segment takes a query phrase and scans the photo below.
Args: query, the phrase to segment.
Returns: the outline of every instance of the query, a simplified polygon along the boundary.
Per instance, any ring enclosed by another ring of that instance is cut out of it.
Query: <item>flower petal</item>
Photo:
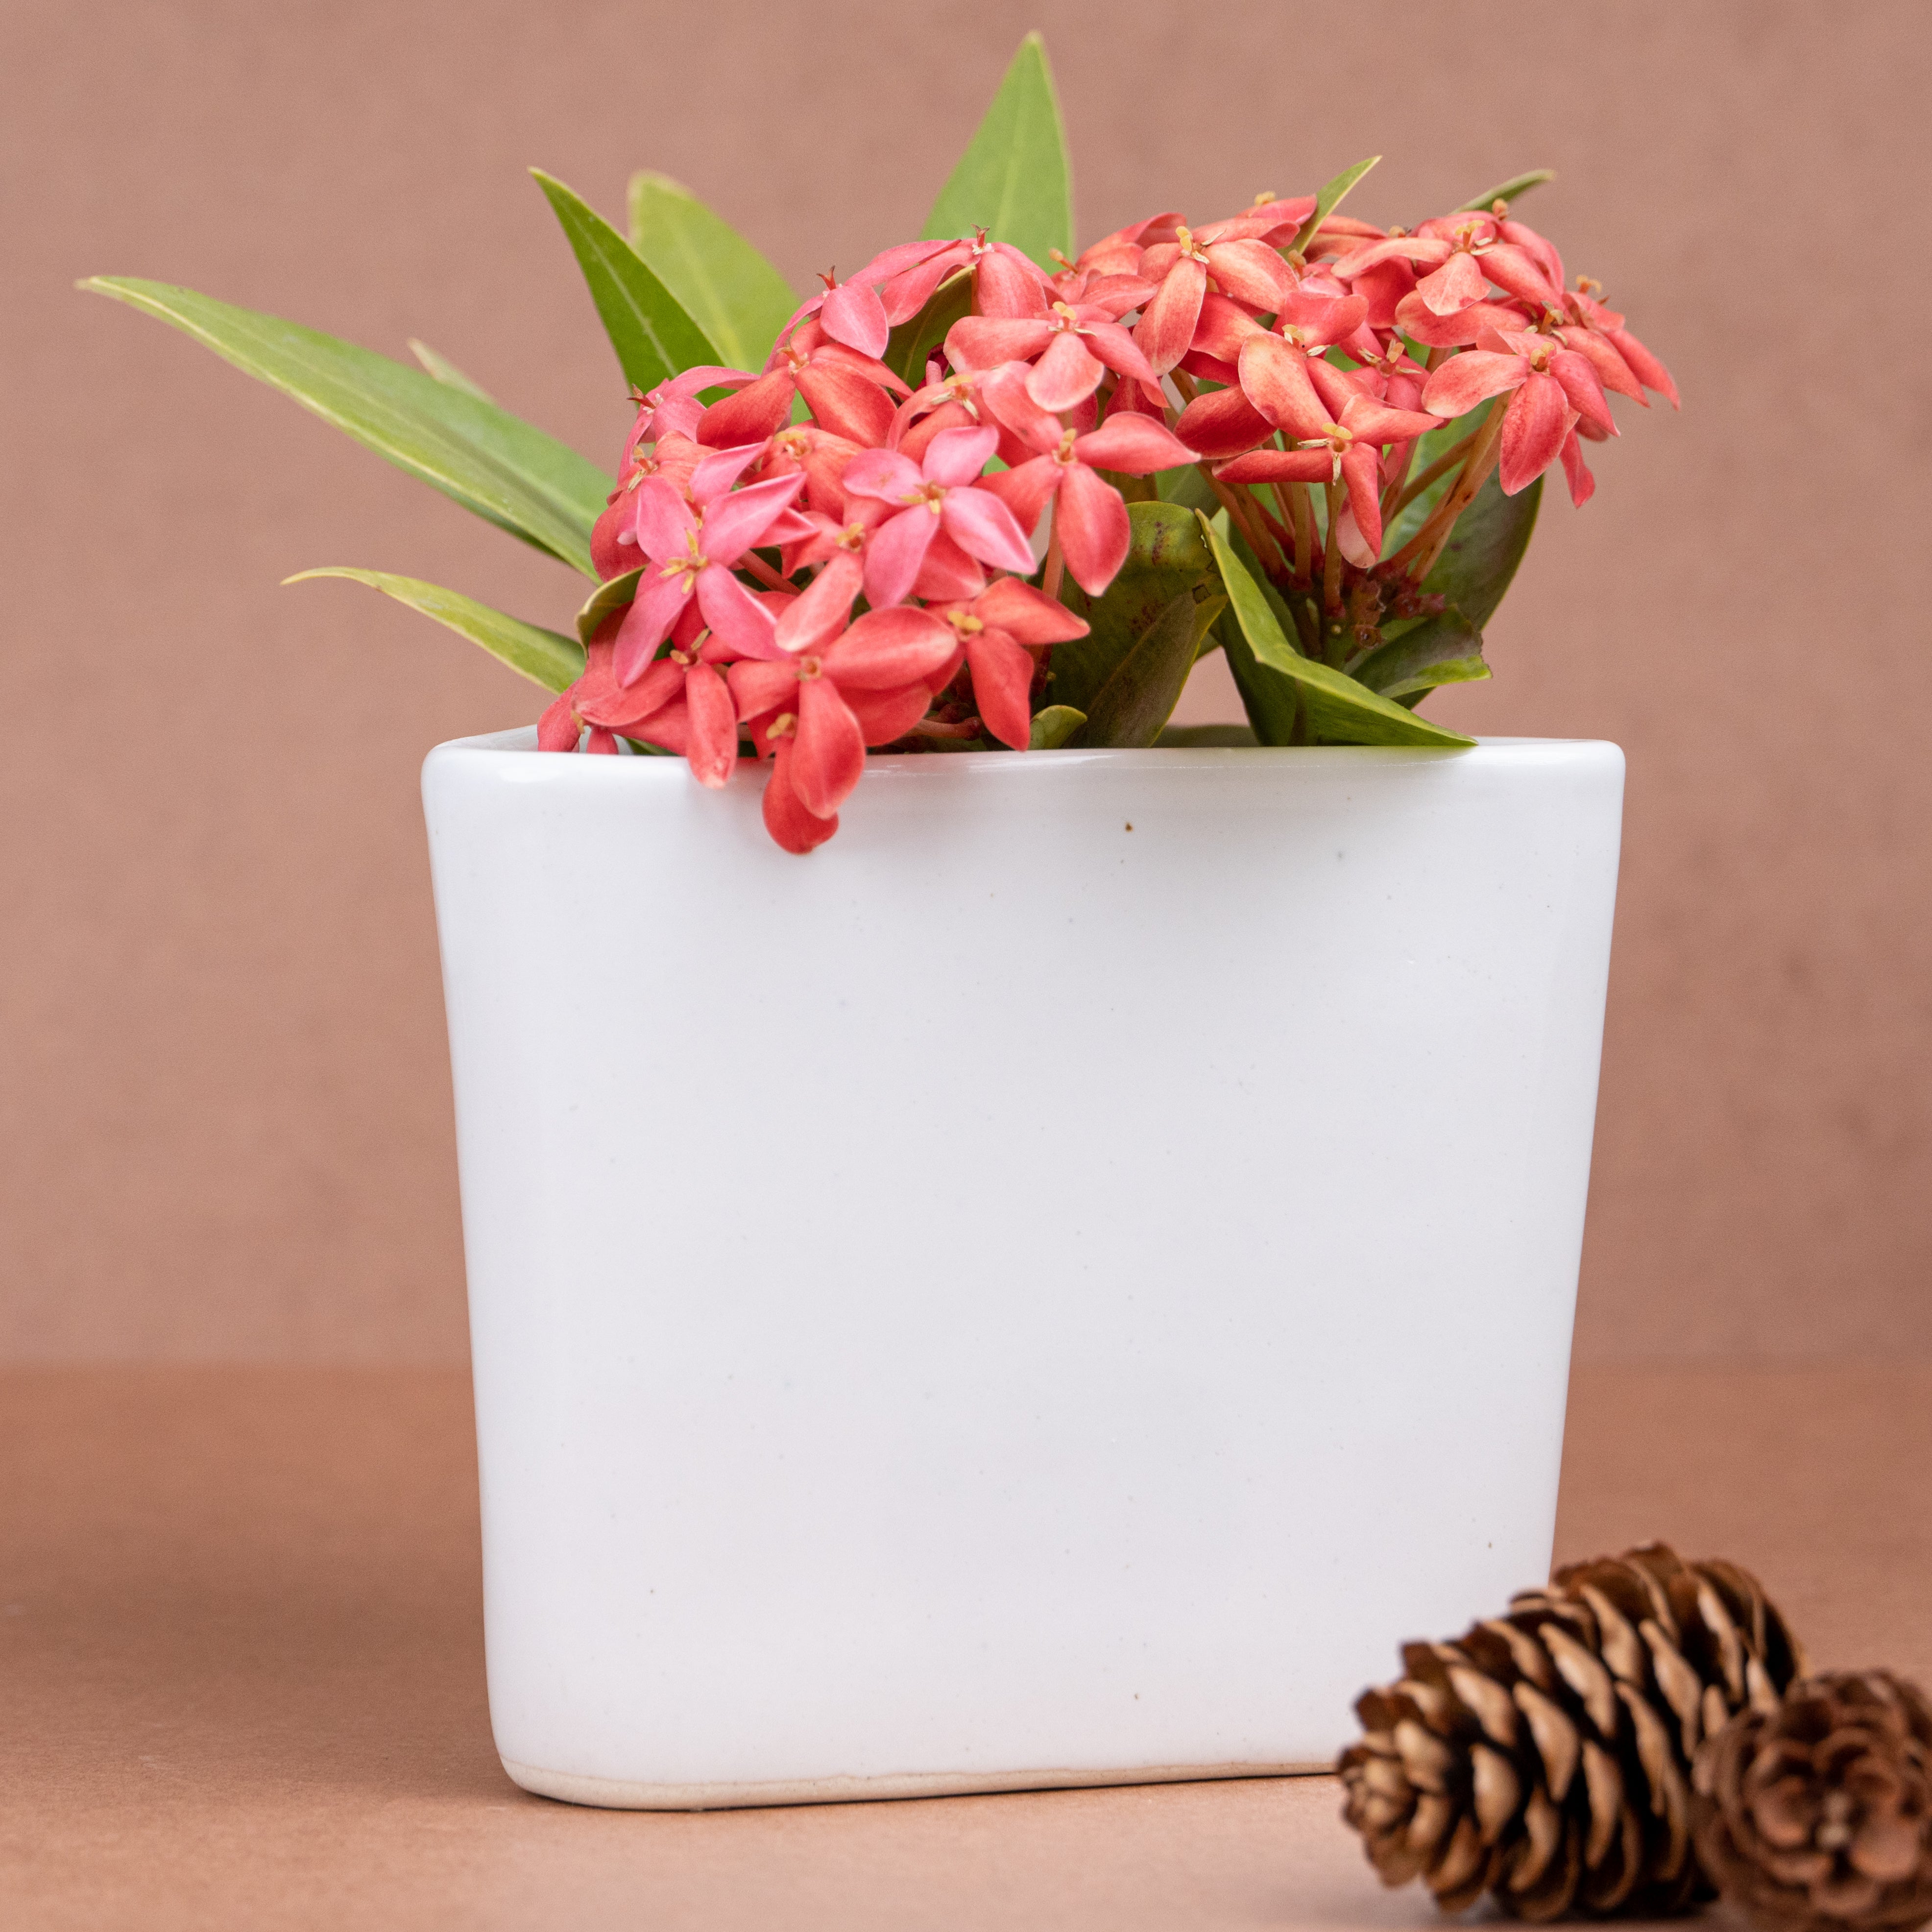
[[[586,722],[625,732],[682,695],[686,668],[669,657],[650,662],[640,676],[628,687],[612,680],[599,690],[579,689],[576,706]]]
[[[1549,360],[1549,371],[1560,384],[1571,407],[1586,422],[1609,436],[1618,434],[1603,386],[1593,362],[1584,355],[1568,349],[1552,352]]]
[[[692,588],[690,573],[681,571],[668,578],[658,572],[649,572],[640,582],[639,593],[626,611],[616,636],[613,663],[614,674],[620,683],[634,683],[644,673],[682,611]]]
[[[884,445],[892,425],[894,408],[890,396],[879,384],[848,369],[815,359],[797,374],[796,385],[820,427],[867,448]]]
[[[1036,668],[1030,655],[1003,631],[990,626],[968,638],[967,655],[972,674],[975,705],[982,723],[995,738],[1020,751],[1029,748],[1031,720],[1030,691]]]
[[[932,614],[910,606],[900,605],[863,614],[822,656],[826,674],[843,684],[863,689],[887,690],[916,682],[928,682],[952,655],[957,643],[951,627]]]
[[[556,698],[542,712],[537,725],[538,749],[554,752],[576,752],[582,735],[582,728],[570,704],[568,693]]]
[[[1340,465],[1363,554],[1350,559],[1362,568],[1371,568],[1378,556],[1382,539],[1382,526],[1379,504],[1380,476],[1378,454],[1373,444],[1358,442],[1343,453]]]
[[[987,580],[982,566],[947,534],[943,525],[928,546],[912,590],[914,598],[929,601],[951,602],[973,598],[985,590]]]
[[[1046,313],[1046,277],[1032,262],[1009,244],[997,243],[977,257],[975,307],[983,317],[1024,317]]]
[[[794,707],[798,680],[796,662],[789,659],[782,662],[746,659],[730,664],[726,676],[739,719],[749,719],[782,708]]]
[[[1063,469],[1053,457],[1042,455],[986,478],[978,487],[995,495],[1012,514],[1022,531],[1029,535],[1036,529],[1047,500],[1060,486]]]
[[[904,454],[880,448],[865,451],[850,461],[842,476],[842,487],[846,492],[899,506],[916,496],[925,479],[919,466]]]
[[[1249,338],[1241,346],[1239,365],[1240,392],[1268,427],[1282,429],[1296,439],[1309,439],[1326,434],[1334,425],[1334,418],[1316,388],[1310,372],[1310,358],[1276,336],[1264,333]],[[1177,428],[1184,436],[1190,435],[1186,412]],[[1204,444],[1189,438],[1206,453]],[[1244,447],[1252,447],[1258,436]]]
[[[694,434],[696,442],[713,448],[730,448],[764,440],[776,433],[787,422],[796,384],[790,368],[770,370],[745,388],[708,408],[698,422]]]
[[[1068,572],[1090,596],[1100,596],[1107,587],[1125,560],[1131,539],[1131,524],[1123,498],[1082,462],[1066,465],[1056,514],[1056,528]]]
[[[784,850],[798,855],[806,854],[831,838],[839,828],[837,815],[822,816],[811,812],[800,799],[793,784],[792,766],[796,754],[794,740],[788,736],[777,742],[772,766],[762,801],[762,817],[768,833]]]
[[[1024,574],[1031,573],[1035,564],[1027,534],[1004,502],[996,494],[970,486],[949,490],[942,501],[942,518],[946,532],[969,555],[988,565]],[[1123,422],[1145,422],[1145,418],[1121,418]]]
[[[1106,374],[1106,367],[1088,349],[1079,335],[1070,331],[1058,333],[1026,380],[1027,392],[1042,408],[1054,412],[1069,410],[1094,392]]]
[[[933,692],[922,682],[884,692],[842,686],[842,694],[858,722],[864,743],[869,746],[889,743],[904,735],[923,718],[931,705]]]
[[[1505,495],[1517,494],[1556,460],[1575,419],[1560,384],[1551,376],[1532,373],[1508,406],[1500,438],[1500,482]]]
[[[730,490],[740,479],[746,469],[765,453],[768,443],[761,440],[709,454],[696,464],[687,486],[690,497],[700,505],[708,505]]]
[[[803,488],[806,477],[801,470],[734,490],[712,502],[706,508],[698,544],[700,553],[716,565],[730,566],[748,550],[760,544]]]
[[[1162,280],[1159,291],[1145,308],[1133,334],[1137,344],[1157,375],[1163,375],[1176,366],[1191,345],[1206,288],[1207,270],[1204,264],[1188,256],[1177,260]]]
[[[945,338],[944,350],[948,360],[958,370],[988,370],[1009,361],[1030,361],[1048,347],[1058,332],[1044,317],[1010,318],[970,315],[954,323]]]
[[[877,288],[866,283],[848,281],[829,290],[818,311],[820,323],[828,336],[874,358],[882,356],[887,345],[891,326]]]
[[[1521,357],[1472,350],[1460,353],[1438,367],[1424,386],[1421,400],[1425,411],[1445,419],[1463,416],[1490,398],[1520,386],[1532,372],[1528,363]]]
[[[645,478],[631,494],[632,526],[640,553],[629,567],[634,568],[647,558],[659,561],[688,554],[688,539],[698,529],[698,520],[678,490],[661,477]]]
[[[998,448],[998,432],[990,427],[956,428],[944,430],[932,440],[922,461],[923,481],[950,488],[968,484],[980,476]]]
[[[1177,436],[1202,458],[1216,459],[1234,456],[1252,448],[1272,436],[1274,428],[1239,388],[1227,388],[1202,394],[1186,406],[1174,426]],[[1108,424],[1119,418],[1109,416]]]
[[[822,650],[844,629],[849,619],[850,608],[862,586],[862,569],[858,557],[848,550],[836,550],[809,586],[776,621],[775,640],[782,650],[792,654]]]
[[[972,613],[984,623],[1004,631],[1023,644],[1040,644],[1069,641],[1087,634],[1090,626],[1057,599],[1015,577],[998,579],[973,602]]]
[[[683,682],[689,723],[686,756],[694,777],[708,788],[721,788],[728,782],[738,760],[738,736],[736,707],[723,676],[712,667],[701,664],[692,667]]]
[[[1256,450],[1215,466],[1215,476],[1228,482],[1239,483],[1284,481],[1327,482],[1333,478],[1335,460],[1332,451],[1325,446],[1319,448],[1288,451],[1268,448]]]
[[[776,621],[771,611],[726,568],[712,564],[698,573],[698,598],[704,617],[716,638],[738,656],[770,658],[780,654],[775,638]]]
[[[805,808],[822,818],[833,816],[859,782],[864,768],[864,745],[860,724],[829,676],[802,680],[799,687],[799,719],[790,766],[792,787]]]
[[[1595,480],[1585,460],[1574,429],[1564,440],[1560,454],[1574,506],[1580,508],[1594,494]]]
[[[1205,248],[1210,273],[1224,294],[1264,310],[1276,311],[1296,290],[1295,278],[1280,254],[1258,239],[1244,238],[1212,243]]]
[[[1464,250],[1452,253],[1442,265],[1418,282],[1415,291],[1430,311],[1438,316],[1457,313],[1482,301],[1489,292],[1487,281],[1473,256]]]
[[[1125,412],[1110,416],[1099,428],[1076,439],[1073,454],[1081,463],[1141,476],[1196,461],[1197,452],[1162,424],[1142,414]]]
[[[939,527],[939,520],[922,501],[890,518],[877,528],[866,544],[864,558],[864,584],[866,598],[876,610],[899,604],[910,593],[932,538]]]

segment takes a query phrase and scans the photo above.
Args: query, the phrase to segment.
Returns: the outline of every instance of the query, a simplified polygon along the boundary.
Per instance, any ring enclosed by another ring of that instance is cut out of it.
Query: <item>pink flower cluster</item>
[[[1384,519],[1421,434],[1499,394],[1501,485],[1518,491],[1560,458],[1580,503],[1592,488],[1577,442],[1615,434],[1604,392],[1675,393],[1662,367],[1589,292],[1568,291],[1555,248],[1504,212],[1444,217],[1406,234],[1330,215],[1296,249],[1316,202],[1262,197],[1244,214],[1195,230],[1170,213],[1122,229],[1054,274],[985,236],[896,246],[799,310],[761,372],[692,368],[644,396],[592,553],[604,579],[640,570],[634,599],[598,628],[583,675],[540,722],[544,748],[612,753],[623,736],[685,756],[700,782],[722,787],[746,746],[771,766],[764,820],[780,846],[802,854],[832,837],[870,746],[923,749],[985,736],[1024,750],[1053,646],[1086,632],[1058,596],[1063,571],[1092,596],[1104,593],[1129,554],[1131,522],[1115,482],[1199,463],[1232,510],[1236,486],[1331,485],[1334,546],[1358,572],[1381,571]],[[966,277],[971,300],[912,386],[886,363],[891,335]],[[1045,520],[1044,569],[1033,547]]]

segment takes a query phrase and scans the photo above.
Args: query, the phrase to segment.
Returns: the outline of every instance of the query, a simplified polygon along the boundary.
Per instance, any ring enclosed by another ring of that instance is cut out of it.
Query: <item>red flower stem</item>
[[[1400,487],[1393,504],[1384,503],[1383,513],[1385,525],[1430,486],[1463,460],[1480,429],[1480,424],[1478,430],[1471,431],[1418,475]]]
[[[1310,580],[1313,546],[1312,515],[1306,485],[1300,482],[1292,482],[1283,486],[1288,494],[1288,508],[1294,530],[1294,567],[1296,579],[1305,585]]]
[[[1064,560],[1057,518],[1058,500],[1057,492],[1051,509],[1049,540],[1042,573],[1041,589],[1044,596],[1057,600],[1059,596],[1064,570]]]
[[[1342,558],[1336,535],[1343,499],[1342,486],[1332,482],[1324,485],[1327,512],[1327,533],[1324,563],[1323,597],[1324,615],[1330,620],[1339,617],[1342,609],[1340,586]]]
[[[1471,505],[1498,456],[1501,430],[1505,410],[1492,407],[1489,417],[1476,434],[1458,481],[1429,520],[1386,568],[1390,575],[1404,571],[1419,585],[1434,565],[1461,514]]]
[[[766,564],[752,551],[746,550],[740,559],[737,567],[744,570],[769,589],[790,591],[795,588],[784,577]]]
[[[1243,494],[1213,475],[1204,463],[1198,466],[1264,568],[1271,578],[1286,576],[1288,571],[1287,560],[1272,538],[1249,514],[1250,506],[1242,501]]]

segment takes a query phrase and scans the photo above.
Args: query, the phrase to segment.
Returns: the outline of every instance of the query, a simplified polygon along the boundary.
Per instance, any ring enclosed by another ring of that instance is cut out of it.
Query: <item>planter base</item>
[[[874,1776],[841,1776],[749,1783],[662,1784],[596,1778],[528,1766],[503,1758],[503,1768],[519,1787],[537,1795],[583,1805],[626,1810],[698,1810],[1007,1793],[1048,1790],[1089,1789],[1161,1783],[1208,1781],[1326,1774],[1334,1770],[1333,1762],[1155,1766],[1120,1769],[911,1773]]]

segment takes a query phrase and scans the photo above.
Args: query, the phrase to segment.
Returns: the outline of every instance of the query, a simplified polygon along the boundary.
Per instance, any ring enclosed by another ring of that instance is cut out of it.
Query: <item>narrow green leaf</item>
[[[637,388],[646,392],[687,368],[719,362],[719,352],[705,333],[622,236],[565,184],[538,169],[530,171],[548,200],[572,248],[626,377]]]
[[[1029,747],[1030,750],[1046,750],[1061,748],[1086,721],[1086,714],[1067,706],[1054,705],[1044,708],[1033,716]]]
[[[1225,601],[1217,597],[1202,600],[1191,586],[1177,595],[1142,632],[1097,696],[1077,741],[1082,746],[1143,748],[1154,744],[1173,712],[1195,662],[1202,632],[1218,616]]]
[[[1292,647],[1262,590],[1220,534],[1203,518],[1201,525],[1213,550],[1242,638],[1256,660],[1294,680],[1300,687],[1312,736],[1337,742],[1398,746],[1467,748],[1473,741],[1420,718],[1337,670],[1301,655]]]
[[[304,571],[284,580],[286,584],[323,578],[341,578],[368,585],[434,619],[482,646],[510,668],[553,693],[565,690],[583,671],[585,659],[581,646],[560,634],[527,624],[452,591],[416,579],[346,567],[325,567]]]
[[[971,273],[962,271],[937,290],[916,316],[892,328],[883,361],[914,388],[923,386],[928,358],[942,342],[954,322],[970,311],[974,284]]]
[[[634,599],[636,588],[646,566],[643,566],[602,583],[576,614],[575,626],[580,643],[587,648],[600,624],[614,610],[628,607]]]
[[[590,530],[603,507],[610,478],[566,446],[490,403],[362,347],[278,318],[232,306],[186,289],[135,278],[98,277],[78,286],[123,302],[180,329],[242,370],[279,389],[404,471],[422,478],[467,508],[594,577],[588,549]]]
[[[486,391],[440,353],[418,338],[408,338],[408,346],[424,370],[437,381],[486,403],[494,403]]]
[[[1492,470],[1468,508],[1462,513],[1422,587],[1428,593],[1442,595],[1479,632],[1486,627],[1508,587],[1530,542],[1538,510],[1544,479],[1540,477],[1513,497],[1503,495],[1498,471]]]
[[[1531,189],[1556,178],[1554,170],[1541,169],[1528,171],[1502,182],[1484,194],[1462,204],[1456,212],[1488,212],[1498,199],[1510,203]]]
[[[640,170],[631,178],[628,198],[631,248],[713,345],[724,364],[754,373],[761,369],[782,328],[799,304],[783,277],[759,250],[681,184],[662,174]]]
[[[1050,688],[1053,701],[1091,712],[1098,694],[1147,628],[1178,595],[1211,580],[1214,566],[1194,514],[1177,504],[1144,501],[1127,506],[1131,533],[1129,554],[1120,572],[1101,597],[1090,598],[1068,578],[1064,580],[1061,598],[1090,626],[1087,637],[1055,645]]]
[[[1397,700],[1422,693],[1448,682],[1487,680],[1492,674],[1482,656],[1482,633],[1460,612],[1452,608],[1424,620],[1368,653],[1349,673],[1360,682],[1388,698]]]
[[[1324,219],[1382,158],[1377,154],[1358,163],[1334,176],[1318,191],[1316,208],[1298,232],[1291,246],[1292,252],[1304,251]]]
[[[934,205],[922,232],[926,238],[966,237],[984,226],[992,240],[1008,242],[1045,267],[1052,267],[1054,250],[1070,256],[1074,245],[1071,179],[1061,117],[1041,38],[1036,32],[1024,38],[983,120]]]

